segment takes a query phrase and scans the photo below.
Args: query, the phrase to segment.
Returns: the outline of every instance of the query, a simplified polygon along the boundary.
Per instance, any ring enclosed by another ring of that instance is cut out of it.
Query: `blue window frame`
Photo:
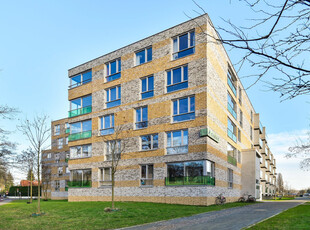
[[[74,76],[70,78],[70,84],[69,88],[71,88],[69,89],[77,87],[83,84],[85,84],[92,81],[92,72],[91,70],[86,72],[85,72]]]
[[[237,119],[236,110],[236,103],[232,97],[228,92],[227,94],[227,100],[228,102],[227,107],[229,111],[233,116],[236,120]]]
[[[178,99],[173,101],[173,122],[176,122],[190,120],[195,119],[195,96],[190,96],[192,97],[187,97]]]
[[[142,89],[141,98],[144,99],[149,98],[154,96],[154,78],[153,76],[149,76],[141,79],[142,85]]]
[[[184,66],[183,66],[170,70],[167,71],[167,92],[171,92],[183,89],[188,88],[188,66],[186,65]]]
[[[167,154],[180,154],[187,153],[188,151],[188,131],[187,129],[185,130],[181,130],[169,132],[167,134]]]
[[[108,115],[101,117],[101,129],[100,131],[101,135],[106,135],[113,134],[114,132],[114,114],[109,114],[111,115]]]
[[[137,52],[136,53],[136,65],[140,65],[147,62],[152,61],[152,47],[148,47],[150,48],[146,48]]]
[[[148,127],[148,107],[146,106],[138,108],[136,110],[136,129],[140,129]]]
[[[173,38],[173,60],[187,56],[192,54],[195,53],[195,32],[193,31],[191,31]]]
[[[158,134],[154,134],[150,135],[147,135],[141,136],[141,145],[142,143],[141,149],[144,150],[149,150],[158,149]]]
[[[115,80],[120,78],[121,76],[121,59],[119,58],[106,64],[107,69],[106,80],[107,82]]]
[[[114,106],[119,106],[121,103],[121,86],[117,86],[106,90],[107,101],[106,106],[107,104],[107,108],[116,107]]]
[[[237,130],[236,125],[229,119],[231,118],[226,118],[228,119],[227,124],[227,135],[235,142],[237,141],[236,134]]]

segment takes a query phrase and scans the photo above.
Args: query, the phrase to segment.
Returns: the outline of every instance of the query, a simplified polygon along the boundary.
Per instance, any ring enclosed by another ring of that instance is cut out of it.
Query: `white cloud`
[[[296,131],[285,132],[273,134],[269,134],[267,138],[268,144],[270,148],[276,159],[277,173],[282,173],[284,181],[287,181],[289,185],[293,188],[297,189],[301,189],[310,187],[310,171],[304,171],[299,168],[299,162],[302,160],[297,158],[292,158],[288,159],[284,157],[288,151],[289,147],[294,146],[298,140],[306,141],[309,137],[308,134],[309,130],[294,130]]]

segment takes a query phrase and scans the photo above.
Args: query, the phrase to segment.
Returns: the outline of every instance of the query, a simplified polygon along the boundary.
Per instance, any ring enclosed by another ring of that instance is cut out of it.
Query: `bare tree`
[[[27,150],[23,151],[22,152],[22,153],[17,156],[16,161],[18,168],[25,173],[27,173],[27,180],[30,180],[30,203],[32,203],[33,197],[33,188],[34,172],[38,171],[37,170],[36,159],[36,153],[33,149],[29,147]]]
[[[285,0],[281,1],[265,0],[240,0],[248,6],[250,11],[253,12],[253,18],[247,22],[247,26],[236,25],[228,19],[224,20],[226,25],[215,28],[222,36],[217,35],[207,34],[214,42],[226,45],[228,48],[237,49],[241,56],[240,60],[236,63],[237,69],[246,68],[251,68],[251,74],[246,77],[254,77],[254,81],[249,87],[260,81],[266,82],[269,89],[280,93],[281,99],[291,99],[299,95],[310,93],[310,64],[307,60],[310,52],[310,35],[309,31],[310,25],[310,0]],[[192,0],[201,11],[199,14],[206,13],[204,9],[193,0]],[[234,4],[237,4],[235,0]]]
[[[115,201],[114,203],[115,197],[114,191],[115,189],[115,175],[118,169],[118,166],[120,161],[125,154],[127,148],[129,144],[129,141],[127,137],[130,130],[131,129],[126,126],[128,125],[119,125],[121,126],[117,126],[114,128],[114,132],[112,135],[102,136],[107,148],[106,149],[106,160],[111,161],[111,193],[112,209],[115,209]],[[115,115],[115,119],[117,119],[118,115],[116,113]],[[100,130],[101,133],[99,135],[103,132],[107,131],[105,130]],[[125,119],[127,118],[123,117],[120,119],[127,120]]]
[[[283,178],[281,173],[278,174],[277,183],[277,187],[278,193],[283,195],[284,189],[284,185]]]
[[[44,200],[48,200],[48,194],[47,194],[50,183],[51,177],[51,173],[49,170],[48,172],[49,168],[49,167],[43,164],[42,165],[42,187]]]
[[[46,143],[50,136],[50,125],[46,122],[48,122],[48,117],[45,115],[40,116],[36,115],[33,120],[34,121],[30,121],[27,119],[23,120],[19,126],[18,127],[18,128],[27,138],[32,148],[36,153],[36,165],[37,169],[38,189],[38,199],[37,214],[41,214],[40,205],[40,185],[41,183],[40,178],[41,158],[41,152],[48,146],[45,146]]]
[[[289,148],[289,153],[287,153],[285,157],[288,158],[299,158],[301,159],[300,164],[300,168],[307,171],[310,170],[310,130],[308,133],[308,137],[306,141],[304,141],[300,139],[296,140],[296,141],[295,145]]]

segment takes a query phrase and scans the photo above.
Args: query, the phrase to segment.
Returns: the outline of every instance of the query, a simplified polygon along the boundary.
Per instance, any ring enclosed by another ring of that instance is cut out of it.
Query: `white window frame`
[[[148,107],[147,105],[145,106],[139,107],[135,109],[135,115],[136,113],[135,120],[135,129],[139,129],[143,129],[148,127]],[[143,121],[143,108],[146,108],[147,112],[147,120],[145,121]],[[138,128],[137,128],[137,124],[139,124],[143,123],[146,122],[146,127]],[[137,111],[140,110],[140,121],[137,121]]]
[[[115,88],[116,88],[116,96],[118,97],[119,95],[119,90],[121,90],[121,85],[118,85],[114,86],[110,88],[106,89],[106,103],[113,102],[119,100],[121,100],[121,98],[120,98],[114,99],[116,100],[111,101],[111,90]],[[108,96],[108,90],[109,92],[109,99]]]
[[[60,191],[60,181],[59,180],[55,180],[55,191]]]
[[[70,159],[74,159],[87,158],[92,156],[92,145],[90,144],[87,144],[83,145],[79,145],[70,147],[69,152]],[[81,157],[73,157],[71,154],[71,149],[76,148],[80,147],[78,148],[80,148],[80,153],[75,155],[79,156]],[[90,146],[90,153],[89,151],[88,156],[83,156],[83,146]]]
[[[143,185],[142,182],[143,181],[152,181],[153,183],[154,177],[154,164],[144,164],[140,165],[140,186],[152,186],[153,185],[145,185],[145,184]],[[152,166],[153,168],[152,178],[148,178],[148,174],[149,166]],[[143,178],[142,175],[142,167],[146,167],[146,178]]]
[[[172,120],[173,118],[173,117],[182,115],[194,113],[195,115],[196,100],[195,95],[191,95],[193,96],[188,96],[180,98],[178,98],[174,100],[172,100]],[[180,100],[184,99],[187,98],[188,100],[188,111],[186,113],[182,113],[181,115],[180,110]],[[191,107],[191,98],[194,98],[194,111],[190,111]],[[174,112],[174,102],[177,101],[177,114],[173,114]],[[177,122],[183,122],[181,121],[174,121]],[[195,120],[193,119],[188,119],[191,120]]]
[[[138,66],[149,62],[152,61],[153,57],[153,51],[152,46],[148,46],[148,47],[141,49],[135,52],[135,66]],[[144,63],[137,64],[137,53],[143,52],[142,51],[146,52],[145,53],[145,58]],[[152,50],[152,55],[151,60],[147,60],[147,50],[151,48]]]
[[[110,167],[103,167],[105,168],[100,168],[100,182],[101,186],[111,186],[112,184],[112,168]],[[109,169],[110,175],[110,176],[109,180],[105,180],[104,177],[105,179],[105,169]]]
[[[58,124],[59,125],[55,125],[54,128],[54,136],[59,135],[60,135],[60,125]]]
[[[51,158],[52,154],[53,153],[48,153],[47,155],[47,159],[51,159],[52,157]]]
[[[103,130],[108,128],[106,126],[105,128],[105,117],[110,117],[110,124],[111,128],[110,126],[108,129],[113,128],[115,127],[115,121],[115,117],[114,113],[106,115],[100,117],[100,130]],[[114,124],[112,126],[112,122],[114,120]],[[114,119],[112,120],[112,116],[113,118]]]
[[[156,148],[154,148],[154,140],[153,142],[154,136],[158,135],[156,136],[159,138],[159,137],[158,133],[154,134],[149,134],[140,136],[140,150],[143,151],[147,151],[154,150],[159,148],[159,139],[158,140],[158,145],[157,143],[158,147]],[[146,137],[144,136],[151,136],[151,149],[144,149],[142,148],[143,140],[142,142],[142,137]]]
[[[57,147],[58,149],[62,149],[64,144],[63,138],[58,138],[57,141]]]
[[[186,65],[178,66],[177,67],[167,70],[166,71],[166,91],[168,94],[167,88],[171,86],[181,84],[185,82],[188,82],[188,77],[190,76],[187,76],[187,80],[184,80],[184,67],[187,67],[187,74],[188,72],[188,64],[184,64]],[[181,82],[175,83],[173,83],[173,70],[179,69],[180,67],[181,69]],[[170,77],[171,75],[171,83],[172,84],[168,85],[168,72],[171,72]]]
[[[105,142],[105,161],[111,161],[112,159],[111,147],[111,143],[114,141],[117,142],[115,145],[116,150],[114,154],[120,159],[121,159],[122,146],[121,145],[121,140],[110,140]],[[111,155],[111,160],[108,160],[108,156],[109,158]],[[120,156],[117,156],[118,155]]]
[[[180,130],[175,130],[167,132],[166,133],[167,142],[166,149],[167,155],[180,154],[184,154],[188,153],[188,148],[189,144],[188,139],[189,141],[189,133],[188,129],[184,129]],[[173,143],[173,133],[178,131],[181,131],[181,145],[174,146]],[[168,148],[181,148],[183,147],[187,147],[187,152],[168,153]],[[187,131],[187,145],[184,145],[184,131]],[[168,134],[171,133],[171,142],[169,147],[168,145]]]
[[[232,190],[233,186],[233,170],[229,168],[228,169],[227,173],[228,172],[227,182],[228,180],[228,188],[231,188]]]
[[[121,67],[119,71],[119,59],[121,62],[121,58],[119,58],[121,57],[117,58],[113,60],[106,63],[106,78],[110,76],[114,75],[121,72]],[[111,74],[111,62],[112,64],[115,60],[116,64],[116,68],[117,72],[113,74]]]
[[[154,75],[148,75],[150,76],[142,77],[141,80],[141,91],[140,98],[142,98],[142,94],[145,93],[151,92],[154,91],[155,86],[154,83],[155,82],[154,79]],[[153,90],[149,90],[148,78],[151,78],[149,77],[153,77],[153,86],[154,86]],[[142,82],[145,78],[146,80],[146,86],[147,90],[143,92],[142,87],[143,89],[143,84]]]
[[[195,41],[196,37],[196,33],[195,30],[190,30],[190,31],[180,34],[172,38],[172,58],[173,56],[173,55],[182,51],[184,51],[192,48],[196,46],[196,42]],[[179,48],[180,42],[179,40],[181,36],[185,35],[186,33],[188,36],[188,48],[181,50]],[[191,46],[190,47],[191,38],[190,40],[191,36],[189,35],[193,32],[194,34],[194,39],[193,44],[195,45]],[[174,47],[174,40],[177,39],[177,49],[175,52]]]

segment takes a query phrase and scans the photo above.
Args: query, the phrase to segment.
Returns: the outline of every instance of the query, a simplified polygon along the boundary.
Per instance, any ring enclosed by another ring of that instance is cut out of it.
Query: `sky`
[[[0,120],[0,126],[12,132],[10,139],[19,143],[18,151],[28,147],[27,141],[16,129],[19,120],[26,117],[30,118],[37,113],[44,113],[49,115],[52,121],[66,117],[69,109],[68,97],[68,69],[100,56],[188,20],[188,15],[195,18],[201,10],[190,0],[158,0],[154,1],[138,0],[116,0],[112,1],[102,0],[83,1],[79,0],[54,1],[24,0],[6,1],[0,0],[0,88],[0,104],[18,108],[21,112],[14,121]],[[299,159],[293,160],[288,160],[283,157],[289,148],[298,137],[305,138],[305,133],[309,128],[309,96],[300,96],[294,99],[282,102],[278,94],[266,90],[265,84],[259,82],[247,91],[254,107],[267,131],[271,149],[277,160],[277,171],[282,173],[285,181],[294,188],[299,189],[310,187],[310,172],[305,172],[299,169]],[[208,13],[215,26],[224,26],[223,19],[229,19],[237,24],[244,24],[248,18],[253,18],[252,12],[239,1],[224,0],[220,1],[204,0],[195,1]],[[227,50],[232,62],[236,63],[241,56],[238,52]],[[251,84],[251,79],[243,78],[242,81],[245,87]],[[24,175],[14,172],[16,180],[22,179]],[[239,74],[240,78],[245,71]]]

